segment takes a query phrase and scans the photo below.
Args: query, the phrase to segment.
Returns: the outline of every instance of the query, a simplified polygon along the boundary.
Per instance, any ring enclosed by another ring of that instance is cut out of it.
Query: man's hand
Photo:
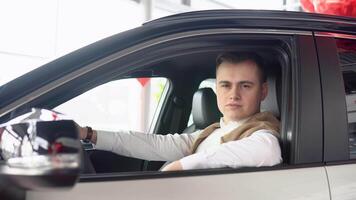
[[[79,133],[79,139],[85,139],[87,135],[87,128],[85,127],[81,127],[80,125],[76,124],[77,129]]]
[[[178,159],[177,161],[175,161],[164,167],[161,171],[176,171],[183,170],[181,163],[180,163]]]

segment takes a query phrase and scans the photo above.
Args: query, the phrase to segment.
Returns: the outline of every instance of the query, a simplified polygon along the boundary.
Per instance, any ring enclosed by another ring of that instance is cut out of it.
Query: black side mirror
[[[80,157],[81,147],[78,137],[78,130],[76,124],[73,120],[65,119],[58,113],[51,111],[39,109],[33,109],[32,112],[28,113],[0,126],[0,154],[1,158],[0,165],[0,179],[5,182],[19,187],[24,189],[37,190],[53,187],[70,187],[74,185],[79,178],[81,161]]]

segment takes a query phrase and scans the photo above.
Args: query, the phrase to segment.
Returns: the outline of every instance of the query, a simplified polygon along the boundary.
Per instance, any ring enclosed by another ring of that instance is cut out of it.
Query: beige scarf
[[[241,125],[230,132],[221,137],[221,143],[238,140],[249,136],[253,133],[258,130],[264,129],[271,130],[272,134],[279,138],[280,123],[278,119],[274,117],[272,113],[268,112],[261,112],[252,116],[245,122]],[[204,139],[206,139],[215,129],[220,128],[220,123],[214,123],[203,130],[196,140],[194,142],[191,149],[191,153],[195,153],[198,147]]]

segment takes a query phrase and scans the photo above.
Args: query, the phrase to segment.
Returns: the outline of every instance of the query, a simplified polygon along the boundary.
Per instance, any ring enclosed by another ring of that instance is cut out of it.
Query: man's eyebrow
[[[243,81],[239,81],[238,84],[254,84],[254,82],[253,81],[245,80],[241,80]],[[222,80],[217,83],[219,84],[231,84],[231,82],[230,81]]]
[[[228,81],[222,80],[217,83],[219,84],[230,84],[232,82]]]
[[[239,84],[254,84],[254,82],[246,80],[242,81],[239,81]]]

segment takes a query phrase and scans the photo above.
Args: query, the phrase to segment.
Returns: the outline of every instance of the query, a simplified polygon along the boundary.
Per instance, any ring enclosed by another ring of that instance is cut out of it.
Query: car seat
[[[272,75],[268,75],[267,79],[268,87],[268,94],[266,98],[261,102],[261,106],[260,108],[261,112],[268,111],[272,113],[273,115],[279,119],[280,119],[280,94],[280,84],[277,83],[277,79],[275,74],[270,74]]]
[[[193,124],[186,128],[183,132],[187,133],[191,133],[195,131],[203,129],[212,124],[219,121],[222,116],[222,115],[219,110],[217,105],[217,101],[215,92],[210,88],[200,88],[193,94],[192,108]]]

